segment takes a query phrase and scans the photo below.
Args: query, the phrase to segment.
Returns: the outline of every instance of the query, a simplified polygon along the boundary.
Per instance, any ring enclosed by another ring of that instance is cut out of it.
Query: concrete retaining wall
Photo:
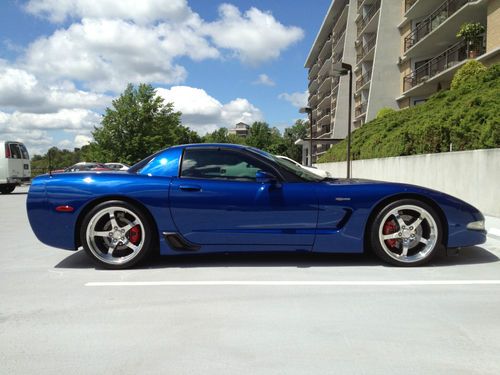
[[[364,178],[396,182],[405,182],[435,189],[457,197],[475,206],[485,214],[500,217],[500,148],[494,149],[466,151],[375,159],[359,160],[352,162],[352,176],[356,178]],[[333,176],[346,177],[346,163],[342,162],[317,164],[317,168],[329,171]]]

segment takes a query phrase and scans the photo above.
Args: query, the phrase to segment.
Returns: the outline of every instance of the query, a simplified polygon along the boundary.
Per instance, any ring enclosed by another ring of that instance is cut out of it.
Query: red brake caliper
[[[398,228],[394,220],[389,220],[385,222],[383,229],[383,233],[384,235],[391,234],[396,232]],[[397,239],[388,239],[390,240],[385,240],[385,241],[389,247],[395,247],[397,243]]]
[[[129,234],[129,240],[135,245],[139,243],[141,239],[141,230],[139,225],[137,225],[130,229]]]

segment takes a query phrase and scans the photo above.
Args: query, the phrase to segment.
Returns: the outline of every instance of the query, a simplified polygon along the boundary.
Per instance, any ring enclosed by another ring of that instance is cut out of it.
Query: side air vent
[[[199,245],[192,243],[184,238],[178,233],[174,232],[163,232],[164,237],[169,246],[175,250],[182,251],[196,251],[200,249]]]

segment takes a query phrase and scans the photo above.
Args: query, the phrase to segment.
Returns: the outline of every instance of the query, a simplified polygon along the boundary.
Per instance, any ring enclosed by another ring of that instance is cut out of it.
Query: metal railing
[[[433,58],[423,65],[413,71],[404,77],[403,86],[403,91],[405,92],[414,87],[426,81],[436,75],[473,56],[477,57],[485,53],[484,41],[484,37],[472,45],[463,40],[457,43],[439,55]]]
[[[357,21],[358,25],[357,26],[357,31],[358,29],[357,35],[359,36],[364,28],[373,17],[379,9],[380,8],[381,0],[376,0],[378,1],[374,2],[368,10],[365,16]]]
[[[357,55],[357,63],[365,56],[375,47],[376,41],[376,35],[375,35],[363,46],[362,46],[358,54]]]
[[[360,77],[356,80],[356,91],[357,91],[363,86],[371,80],[372,69],[371,71],[371,69],[366,72]]]
[[[405,52],[416,44],[440,25],[446,21],[449,17],[455,13],[466,4],[476,0],[447,0],[443,3],[427,17],[422,21],[414,29],[404,40],[404,46]]]

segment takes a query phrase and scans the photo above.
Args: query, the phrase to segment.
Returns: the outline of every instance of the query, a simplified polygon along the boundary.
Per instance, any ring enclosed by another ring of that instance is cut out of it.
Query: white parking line
[[[226,281],[221,280],[207,281],[154,281],[98,282],[87,282],[84,286],[97,287],[105,287],[110,286],[114,287],[121,286],[421,286],[444,285],[500,285],[500,280],[494,280],[379,280],[341,281],[306,281],[291,280],[289,281],[254,281],[250,280],[246,281],[234,281],[230,280]]]

